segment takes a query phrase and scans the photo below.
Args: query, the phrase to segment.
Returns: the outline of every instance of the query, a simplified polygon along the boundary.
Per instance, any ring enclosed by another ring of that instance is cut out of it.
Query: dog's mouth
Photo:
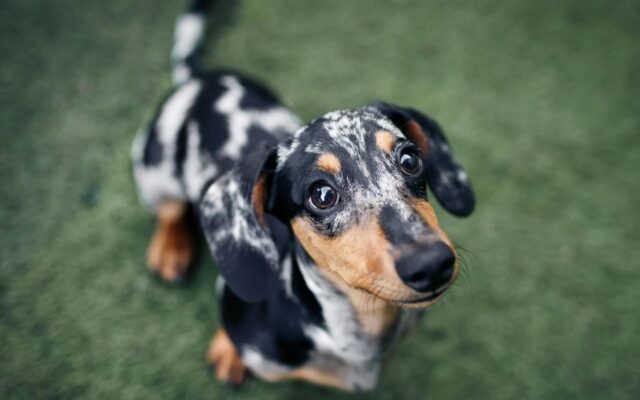
[[[423,306],[424,307],[428,306],[440,298],[447,290],[452,284],[446,284],[438,289],[423,296],[418,298],[409,300],[405,300],[397,302],[400,306],[414,307],[418,307]]]
[[[432,301],[440,297],[444,292],[440,292],[442,293],[433,293],[431,294],[415,300],[412,300],[404,302],[406,304],[416,304],[429,301]]]

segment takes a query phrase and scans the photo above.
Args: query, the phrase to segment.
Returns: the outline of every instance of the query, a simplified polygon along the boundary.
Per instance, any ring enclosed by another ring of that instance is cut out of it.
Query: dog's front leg
[[[210,343],[207,353],[207,361],[215,370],[216,378],[221,382],[237,386],[243,382],[247,374],[247,370],[243,362],[239,356],[237,350],[224,329],[218,329]]]

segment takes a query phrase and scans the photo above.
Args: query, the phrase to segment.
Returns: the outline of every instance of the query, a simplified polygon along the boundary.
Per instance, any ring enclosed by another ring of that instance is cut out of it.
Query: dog
[[[170,283],[185,277],[193,255],[194,238],[187,214],[193,208],[220,273],[217,285],[223,323],[211,341],[207,355],[220,381],[239,385],[249,372],[267,382],[296,379],[350,391],[372,389],[376,385],[384,356],[397,338],[417,322],[423,309],[441,298],[460,273],[455,246],[440,226],[427,196],[427,185],[445,210],[459,217],[471,214],[476,201],[467,175],[454,158],[441,127],[431,118],[415,110],[377,101],[360,108],[328,112],[305,125],[266,88],[246,76],[230,71],[202,72],[199,66],[199,51],[210,1],[196,1],[177,20],[172,56],[174,88],[161,104],[150,124],[138,134],[133,146],[134,175],[141,200],[157,218],[157,227],[148,250],[147,265]]]

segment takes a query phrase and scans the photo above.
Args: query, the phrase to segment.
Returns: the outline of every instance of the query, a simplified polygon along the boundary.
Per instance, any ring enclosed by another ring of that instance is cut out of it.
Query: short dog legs
[[[187,221],[187,204],[178,200],[173,202],[167,202],[158,207],[157,212],[157,227],[148,249],[147,258],[147,263],[150,269],[158,273],[165,281],[174,282],[183,277],[186,273],[191,262],[193,251],[193,245],[192,234]]]
[[[207,360],[211,366],[215,367],[215,373],[218,380],[224,383],[228,383],[234,385],[240,385],[246,377],[247,370],[225,330],[219,329],[210,343],[207,354]]]

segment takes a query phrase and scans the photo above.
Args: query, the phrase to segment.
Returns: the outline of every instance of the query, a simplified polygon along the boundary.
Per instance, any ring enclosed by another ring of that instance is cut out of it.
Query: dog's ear
[[[438,123],[427,116],[413,109],[399,107],[382,102],[377,102],[370,105],[392,121],[395,126],[399,128],[406,137],[420,148],[426,169],[428,185],[444,208],[451,213],[457,216],[466,216],[472,213],[475,206],[475,197],[470,183],[466,173],[454,158],[444,133]]]
[[[248,302],[258,302],[267,297],[278,278],[280,256],[285,250],[290,239],[288,228],[276,218],[266,212],[267,203],[270,196],[271,184],[277,161],[276,150],[263,144],[250,154],[244,155],[242,160],[231,170],[220,177],[205,191],[200,206],[200,218],[207,241],[221,273],[230,289],[239,297]]]

